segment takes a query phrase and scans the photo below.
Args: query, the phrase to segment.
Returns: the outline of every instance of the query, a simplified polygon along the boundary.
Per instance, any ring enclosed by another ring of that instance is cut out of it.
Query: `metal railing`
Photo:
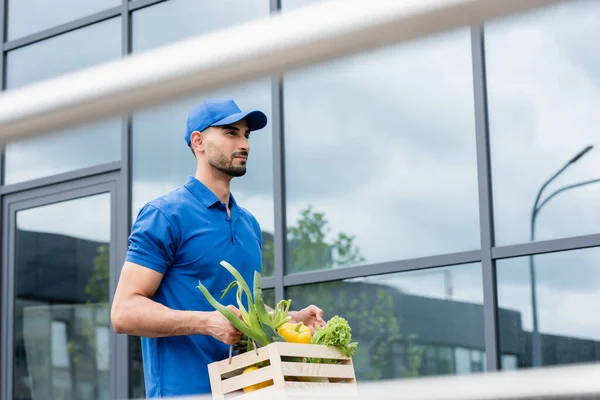
[[[0,95],[0,146],[10,141],[132,112],[148,107],[255,79],[346,56],[439,33],[567,0],[334,0],[269,17],[176,43],[156,50],[131,56],[18,89],[5,92]]]

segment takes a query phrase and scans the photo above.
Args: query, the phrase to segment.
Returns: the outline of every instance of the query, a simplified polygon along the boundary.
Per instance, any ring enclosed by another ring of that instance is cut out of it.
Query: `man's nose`
[[[240,145],[240,150],[243,151],[249,152],[250,148],[249,140],[246,138],[245,138]]]

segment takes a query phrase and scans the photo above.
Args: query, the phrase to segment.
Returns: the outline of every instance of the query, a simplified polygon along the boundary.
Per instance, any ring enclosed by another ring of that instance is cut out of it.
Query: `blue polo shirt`
[[[176,310],[215,311],[197,287],[199,280],[222,305],[237,305],[235,290],[231,290],[224,299],[220,299],[222,292],[234,278],[220,263],[223,259],[235,267],[252,288],[254,271],[262,272],[262,235],[258,222],[249,212],[238,205],[232,195],[230,202],[231,217],[228,217],[226,206],[207,187],[194,177],[189,177],[184,186],[146,204],[140,211],[132,228],[126,260],[157,271],[164,275],[161,283],[152,300]],[[146,394],[150,398],[211,393],[207,364],[227,358],[229,354],[229,346],[210,336],[194,335],[157,338],[141,338]]]

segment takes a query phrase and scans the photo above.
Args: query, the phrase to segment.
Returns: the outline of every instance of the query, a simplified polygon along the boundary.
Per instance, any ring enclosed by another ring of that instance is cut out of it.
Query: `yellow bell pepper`
[[[297,324],[288,322],[283,325],[278,329],[278,333],[288,342],[296,343],[311,344],[312,333],[310,328],[306,326],[301,322]]]
[[[263,382],[253,385],[248,386],[243,388],[243,392],[245,393],[250,392],[264,388],[270,386],[274,384],[273,380],[270,380]],[[249,373],[247,372],[255,371],[259,369],[259,367],[254,365],[254,366],[247,367],[247,368],[243,370],[242,374]]]

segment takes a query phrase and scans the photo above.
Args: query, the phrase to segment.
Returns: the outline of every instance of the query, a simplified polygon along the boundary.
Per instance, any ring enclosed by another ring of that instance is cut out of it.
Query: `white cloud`
[[[600,32],[597,24],[591,24],[585,19],[580,23],[578,16],[597,9],[597,4],[583,3],[571,6],[572,14],[565,20],[554,20],[552,24],[533,18],[515,25],[491,25],[488,29],[487,47],[491,129],[497,238],[499,244],[519,243],[529,239],[529,214],[540,185],[589,143],[598,147],[600,116],[597,111],[600,106],[600,89],[586,72],[580,60],[570,57],[569,49],[584,42],[587,49],[593,48]],[[541,215],[536,236],[540,239],[595,233],[600,223],[600,214],[594,211],[593,205],[599,198],[600,188],[596,185],[563,193],[551,202]],[[562,174],[547,190],[546,194],[565,185],[600,177],[600,156],[596,148]],[[578,32],[585,31],[586,35],[582,37],[571,30],[565,31],[561,25],[578,20]],[[515,107],[520,108],[515,119]],[[545,17],[553,18],[554,14],[549,13]],[[556,36],[557,31],[564,36]]]
[[[64,235],[76,237],[81,239],[104,242],[110,242],[110,228],[111,202],[109,193],[100,194],[28,209],[17,212],[17,225],[19,229]]]

